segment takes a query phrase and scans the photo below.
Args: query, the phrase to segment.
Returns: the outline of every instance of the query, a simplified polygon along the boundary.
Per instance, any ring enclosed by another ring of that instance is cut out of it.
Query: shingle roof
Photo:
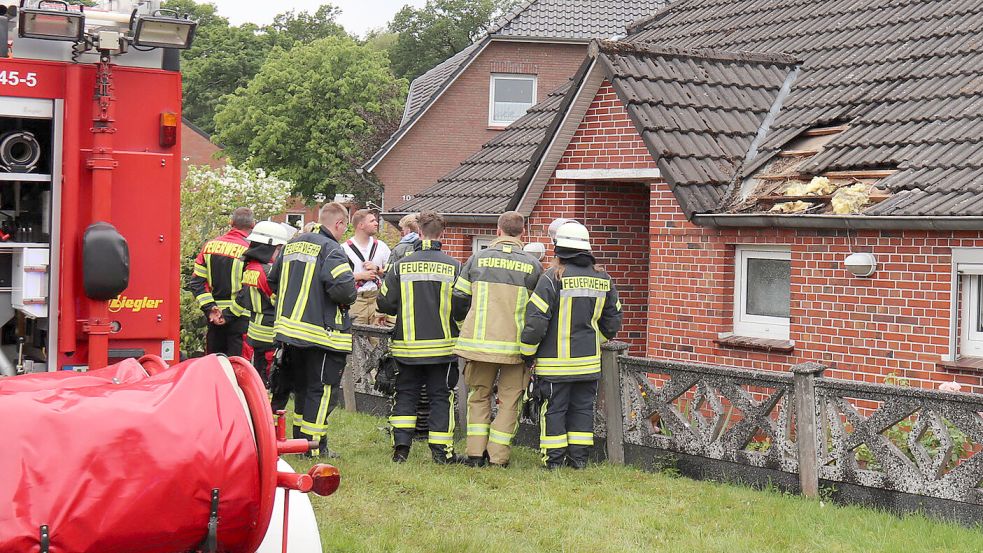
[[[795,60],[786,56],[655,48],[642,44],[600,42],[598,57],[606,68],[608,79],[626,106],[629,115],[687,215],[715,210],[720,203],[752,143],[779,97],[779,93],[794,68]]]
[[[588,41],[593,38],[608,38],[625,34],[627,24],[664,6],[668,0],[530,0],[521,4],[489,29],[487,34],[463,50],[411,82],[400,127],[363,167],[371,170],[405,134],[418,118],[422,116],[452,82],[481,52],[492,39],[520,39],[524,38],[563,41]]]
[[[849,126],[797,169],[805,175],[818,175],[832,171],[879,169],[898,169],[877,185],[894,195],[864,212],[869,215],[983,216],[983,26],[983,3],[978,0],[765,0],[681,0],[645,23],[629,40],[683,48],[711,48],[792,54],[803,61],[800,74],[760,151],[765,160],[811,127],[843,123]]]
[[[523,3],[489,29],[489,35],[504,37],[522,37],[580,39],[585,41],[595,38],[611,38],[624,36],[629,23],[652,13],[666,4],[667,0],[532,0]]]
[[[407,213],[429,208],[444,213],[494,214],[503,213],[517,191],[521,180],[540,147],[548,137],[549,131],[561,109],[565,95],[570,87],[568,83],[549,94],[544,102],[532,107],[528,112],[463,162],[458,168],[439,180],[436,185],[416,195],[414,199],[392,209],[392,213]]]

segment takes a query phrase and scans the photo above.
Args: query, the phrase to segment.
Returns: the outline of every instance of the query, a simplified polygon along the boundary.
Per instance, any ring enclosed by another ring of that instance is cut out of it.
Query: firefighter
[[[352,348],[348,308],[356,299],[355,281],[348,259],[338,243],[348,228],[349,218],[347,209],[338,202],[324,204],[319,214],[319,225],[314,231],[296,236],[282,249],[268,276],[270,288],[276,292],[275,341],[284,344],[284,353],[290,364],[289,372],[293,377],[292,387],[295,394],[294,437],[320,442],[319,455],[329,455],[326,436],[326,419],[339,400],[337,391],[348,354]]]
[[[251,209],[242,207],[233,211],[230,224],[231,228],[227,233],[205,243],[195,261],[194,272],[188,287],[196,298],[207,319],[206,346],[207,353],[220,353],[232,356],[243,355],[243,335],[247,332],[248,320],[234,302],[240,287],[244,264],[241,258],[250,245],[246,238],[255,223]]]
[[[600,371],[600,344],[614,337],[621,327],[622,313],[617,291],[610,276],[596,265],[591,251],[589,231],[582,224],[571,222],[558,227],[554,240],[555,255],[550,268],[541,276],[528,304],[521,336],[521,354],[530,362],[535,361],[536,394],[540,401],[540,443],[543,464],[548,470],[567,465],[579,470],[586,467],[589,450],[593,443],[594,407]]]
[[[236,297],[236,303],[239,308],[248,318],[247,342],[253,349],[252,363],[263,380],[265,385],[269,388],[268,372],[270,357],[273,351],[275,310],[272,300],[273,293],[267,278],[275,256],[281,246],[287,243],[291,237],[287,230],[277,222],[263,221],[256,224],[248,238],[249,248],[243,255],[242,260],[245,265],[241,281],[241,287]]]
[[[525,317],[527,302],[542,273],[542,267],[537,259],[524,251],[520,237],[524,229],[524,216],[511,210],[498,218],[497,238],[484,250],[472,256],[464,266],[454,288],[453,313],[456,320],[464,320],[454,353],[466,360],[465,377],[469,390],[468,396],[466,465],[484,467],[487,458],[493,466],[507,466],[522,404],[522,399],[529,380],[528,372],[520,353],[519,333]],[[492,388],[496,381],[499,409],[495,420],[491,420]]]
[[[459,462],[453,451],[454,413],[454,392],[459,374],[453,350],[458,328],[451,314],[452,290],[460,271],[460,263],[441,251],[440,237],[445,225],[442,216],[427,210],[419,215],[419,223],[422,239],[415,252],[397,261],[385,278],[378,302],[380,312],[396,316],[391,352],[398,366],[394,407],[389,421],[392,427],[393,462],[406,462],[417,422],[417,406],[422,386],[426,385],[430,403],[428,442],[435,462],[445,464]]]
[[[418,221],[419,213],[412,213],[401,218],[398,224],[401,234],[401,238],[399,242],[392,250],[389,259],[386,264],[385,271],[388,272],[396,261],[414,252],[417,244],[420,240]]]

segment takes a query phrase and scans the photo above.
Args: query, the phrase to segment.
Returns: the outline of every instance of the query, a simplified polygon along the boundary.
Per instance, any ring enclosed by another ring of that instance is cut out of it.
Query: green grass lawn
[[[983,533],[917,516],[903,518],[857,507],[842,507],[789,495],[737,486],[694,481],[622,467],[595,465],[584,471],[561,470],[550,474],[539,468],[536,451],[517,447],[510,469],[474,469],[463,466],[438,466],[432,463],[425,443],[415,442],[409,463],[397,465],[390,461],[390,444],[382,419],[338,410],[329,419],[330,446],[343,454],[335,463],[342,472],[341,489],[329,498],[311,497],[318,514],[324,551],[388,552],[393,551],[447,552],[708,552],[950,552],[983,550]],[[299,470],[310,465],[295,456],[289,456]]]

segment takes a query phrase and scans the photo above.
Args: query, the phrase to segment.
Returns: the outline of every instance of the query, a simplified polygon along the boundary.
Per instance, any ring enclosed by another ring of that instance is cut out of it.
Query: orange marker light
[[[317,495],[322,496],[328,496],[334,493],[338,488],[340,484],[340,472],[336,467],[326,464],[316,464],[309,470],[308,475],[313,478],[313,485],[310,491]]]
[[[170,112],[162,112],[160,118],[160,145],[163,147],[171,147],[176,145],[177,137],[178,117],[176,113]]]

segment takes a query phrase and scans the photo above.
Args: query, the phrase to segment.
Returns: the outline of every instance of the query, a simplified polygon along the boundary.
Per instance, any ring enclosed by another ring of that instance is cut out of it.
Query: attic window
[[[533,75],[507,74],[492,74],[490,87],[489,126],[507,126],[524,115],[536,102],[537,92],[537,77]]]

